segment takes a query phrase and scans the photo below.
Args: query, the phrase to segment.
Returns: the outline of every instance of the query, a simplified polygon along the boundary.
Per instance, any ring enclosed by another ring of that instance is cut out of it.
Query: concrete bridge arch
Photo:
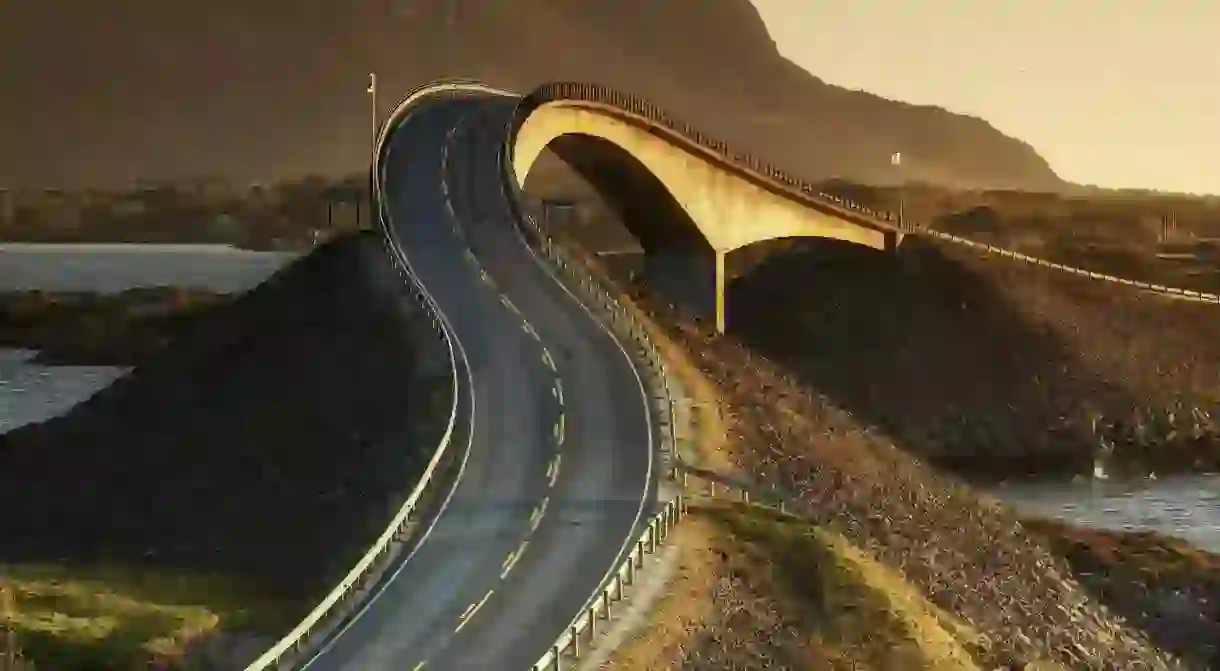
[[[763,241],[804,237],[830,238],[881,250],[891,250],[902,241],[900,232],[869,227],[815,209],[707,157],[692,147],[650,131],[646,124],[611,109],[583,102],[552,102],[537,108],[526,118],[515,137],[513,168],[519,187],[523,188],[532,166],[546,148],[569,135],[593,139],[590,148],[606,142],[616,146],[651,174],[683,212],[715,256],[715,316],[717,332],[725,331],[725,260],[729,253]],[[664,234],[639,228],[631,231],[647,247],[645,236]],[[676,230],[667,234],[682,234]]]

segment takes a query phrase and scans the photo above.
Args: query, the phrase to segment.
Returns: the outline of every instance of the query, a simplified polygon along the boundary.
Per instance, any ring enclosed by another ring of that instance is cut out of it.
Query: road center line
[[[548,468],[549,486],[553,488],[557,480],[559,473],[562,454],[557,454]]]
[[[510,554],[502,566],[502,571],[500,575],[502,581],[512,569],[521,557],[529,543],[529,539],[524,539],[515,551]]]
[[[561,406],[564,404],[562,386],[561,380],[557,378],[554,383],[553,392]]]
[[[463,627],[467,624],[492,595],[495,590],[489,590],[478,603],[471,605],[463,615],[461,621],[455,630],[455,633],[460,632]]]
[[[467,619],[476,606],[476,603],[472,603],[464,610],[459,619],[463,620]]]
[[[549,502],[549,496],[544,498],[539,506],[535,508],[531,516],[531,532],[536,530],[541,520],[544,516]]]
[[[554,362],[552,358],[548,349],[544,347],[543,350],[542,358],[547,367],[554,371],[556,370]]]

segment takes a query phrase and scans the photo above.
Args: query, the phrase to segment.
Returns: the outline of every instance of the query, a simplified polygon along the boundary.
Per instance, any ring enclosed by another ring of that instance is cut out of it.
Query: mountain
[[[860,181],[892,181],[898,176],[888,162],[892,151],[904,152],[903,177],[956,186],[1051,190],[1064,186],[1048,165],[1029,145],[1000,133],[985,121],[932,107],[911,105],[829,85],[782,57],[749,0],[617,0],[611,3],[582,0],[370,0],[363,2],[266,0],[256,3],[225,0],[189,4],[134,0],[81,4],[70,14],[56,3],[17,2],[0,9],[0,80],[7,89],[0,119],[0,145],[9,148],[0,172],[0,185],[66,185],[129,182],[139,178],[221,173],[240,180],[350,171],[366,159],[370,134],[366,83],[368,71],[378,72],[383,114],[403,91],[437,76],[466,76],[522,91],[546,80],[575,79],[606,83],[649,99],[730,142],[811,180],[834,176]]]

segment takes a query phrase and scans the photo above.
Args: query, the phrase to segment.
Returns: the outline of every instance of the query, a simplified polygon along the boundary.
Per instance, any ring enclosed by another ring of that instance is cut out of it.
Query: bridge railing
[[[1203,302],[1220,304],[1220,295],[1134,280],[1092,271],[1077,267],[1057,263],[1044,259],[942,232],[926,228],[921,234],[961,246],[967,247],[985,253],[1088,278],[1100,281],[1127,286],[1146,291],[1174,296],[1180,296]]]
[[[681,488],[649,521],[627,556],[605,584],[601,586],[577,616],[533,667],[533,671],[559,671],[575,663],[593,643],[601,628],[610,620],[614,610],[630,597],[630,590],[640,579],[649,558],[660,550],[677,524],[689,514],[689,506],[702,500],[725,500],[763,508],[790,517],[816,523],[812,508],[797,497],[777,488],[765,487],[707,470],[679,464],[674,469],[680,478]]]
[[[848,218],[908,233],[922,234],[955,244],[963,245],[989,253],[1089,278],[1163,294],[1184,297],[1203,302],[1220,303],[1220,295],[1127,279],[1056,263],[932,230],[929,226],[898,217],[893,212],[874,209],[821,190],[819,186],[799,178],[749,153],[730,147],[727,143],[681,120],[662,108],[642,98],[599,84],[560,81],[544,84],[527,95],[518,107],[513,122],[514,133],[536,109],[548,103],[581,102],[606,106],[641,119],[657,129],[665,131],[680,141],[747,176],[756,178],[790,196],[818,207],[829,207]]]
[[[503,93],[467,80],[446,80],[425,85],[412,90],[402,99],[381,129],[373,161],[375,168],[372,189],[385,250],[404,282],[410,287],[409,296],[428,316],[431,330],[442,344],[450,371],[449,387],[450,410],[445,429],[420,479],[379,536],[343,578],[300,623],[247,666],[246,671],[288,668],[300,662],[325,641],[358,608],[384,571],[405,547],[419,522],[418,515],[451,481],[445,475],[452,464],[460,462],[455,454],[468,428],[468,422],[460,422],[460,416],[471,412],[470,402],[463,402],[462,391],[471,392],[462,382],[461,373],[466,367],[463,355],[446,317],[414,272],[393,231],[383,193],[385,178],[383,172],[389,136],[411,113],[421,101],[437,95],[484,91]]]
[[[518,105],[505,142],[498,156],[505,198],[514,222],[528,244],[541,252],[585,304],[599,313],[607,325],[619,336],[619,341],[631,357],[650,397],[652,416],[659,420],[654,423],[658,430],[663,466],[667,475],[671,474],[675,454],[674,409],[669,372],[663,358],[644,325],[627,310],[544,230],[527,207],[513,168],[516,133],[522,120],[521,107],[528,104],[528,96]]]
[[[893,213],[875,210],[822,191],[817,185],[796,177],[748,152],[730,147],[728,143],[674,116],[662,108],[644,99],[601,84],[559,81],[543,84],[527,95],[518,106],[512,125],[513,135],[536,109],[548,103],[565,102],[583,102],[606,106],[643,120],[655,130],[660,130],[708,157],[753,180],[762,182],[768,190],[779,191],[797,200],[824,209],[828,208],[866,225],[879,226],[886,229],[907,230],[905,222],[901,224]]]
[[[711,495],[735,491],[742,500],[775,498],[710,472],[702,472],[679,463],[674,435],[674,407],[665,363],[644,327],[538,226],[536,220],[519,206],[522,201],[512,162],[516,133],[532,111],[550,101],[582,101],[608,105],[643,118],[752,176],[759,177],[801,199],[844,211],[908,232],[916,232],[985,252],[1104,281],[1220,304],[1220,296],[1119,278],[1051,262],[935,231],[899,223],[891,212],[877,211],[828,193],[746,153],[731,149],[727,144],[679,120],[653,104],[604,86],[569,82],[558,82],[541,86],[518,103],[507,140],[500,155],[502,173],[514,221],[581,294],[589,306],[599,309],[613,329],[628,339],[628,351],[645,381],[656,416],[664,470],[672,479],[681,473],[684,491],[693,477],[709,484]],[[412,516],[446,478],[439,478],[459,430],[460,396],[459,364],[465,366],[443,313],[411,269],[410,264],[394,237],[382,193],[385,178],[381,172],[390,134],[422,99],[435,95],[472,93],[513,94],[468,80],[448,80],[421,86],[405,95],[380,131],[374,161],[373,193],[386,250],[399,272],[412,288],[411,296],[430,317],[431,328],[446,349],[451,369],[451,410],[446,429],[419,483],[376,541],[346,575],[298,625],[245,668],[249,671],[277,668],[300,657],[326,638],[360,602],[360,596],[394,557],[414,526]],[[581,635],[594,632],[597,618],[606,616],[610,603],[633,581],[645,555],[654,551],[685,512],[685,494],[679,493],[648,521],[627,558],[534,668],[557,668],[562,655],[576,651]],[[781,496],[770,507],[792,515],[793,503]]]
[[[669,374],[664,359],[644,326],[546,232],[527,208],[513,167],[517,134],[532,102],[527,95],[517,106],[498,158],[505,198],[515,223],[528,244],[541,252],[586,306],[599,312],[604,322],[616,333],[640,375],[650,402],[650,414],[658,420],[654,424],[660,444],[659,459],[667,479],[674,479],[678,465],[674,405]],[[639,533],[631,550],[605,583],[601,585],[547,653],[535,664],[534,669],[558,668],[565,654],[578,654],[581,636],[594,633],[598,619],[608,617],[611,602],[622,598],[624,587],[633,583],[646,555],[656,551],[682,515],[683,497],[680,493],[666,501]]]

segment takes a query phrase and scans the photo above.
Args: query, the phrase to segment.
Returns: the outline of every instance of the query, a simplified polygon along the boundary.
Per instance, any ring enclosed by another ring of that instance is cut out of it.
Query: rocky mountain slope
[[[892,101],[827,84],[781,57],[749,0],[619,0],[610,4],[571,0],[373,0],[355,5],[329,0],[304,4],[279,0],[251,4],[228,0],[190,4],[124,0],[117,3],[79,5],[70,14],[45,3],[22,3],[0,10],[0,81],[5,81],[7,103],[0,115],[0,146],[7,147],[0,183],[63,184],[209,174],[257,180],[313,171],[328,173],[359,167],[366,159],[371,130],[365,80],[372,69],[380,75],[383,112],[407,89],[438,76],[466,76],[520,89],[553,79],[580,79],[610,84],[650,99],[711,132],[812,180],[837,175],[862,181],[891,181],[897,177],[888,159],[900,147],[907,159],[905,177],[961,186],[1001,186],[1041,191],[1063,186],[1046,162],[1027,144],[1004,135],[980,119]]]

